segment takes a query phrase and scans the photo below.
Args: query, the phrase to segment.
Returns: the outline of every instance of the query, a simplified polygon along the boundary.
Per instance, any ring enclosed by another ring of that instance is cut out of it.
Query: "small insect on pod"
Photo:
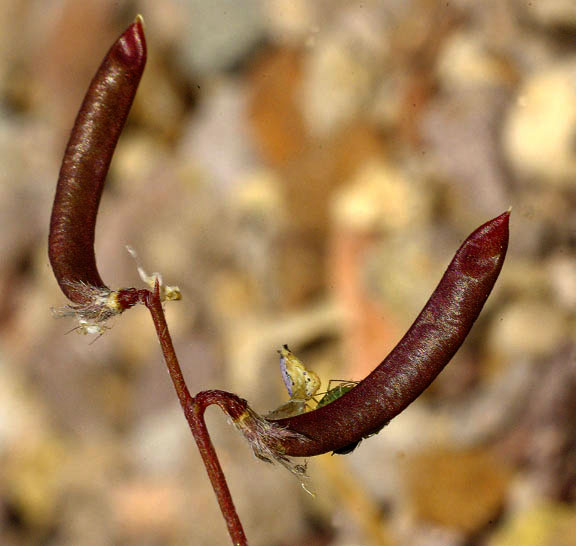
[[[354,381],[350,381],[331,380],[327,391],[317,404],[316,409],[320,408],[327,405],[336,400],[354,388],[359,382]],[[340,382],[340,384],[333,388],[330,388],[330,384],[334,382]]]
[[[318,375],[311,370],[307,370],[300,360],[291,352],[287,345],[283,345],[282,349],[277,352],[280,354],[280,364],[283,381],[290,397],[289,401],[265,416],[269,419],[278,419],[301,414],[309,410],[308,402],[315,396],[321,385]]]

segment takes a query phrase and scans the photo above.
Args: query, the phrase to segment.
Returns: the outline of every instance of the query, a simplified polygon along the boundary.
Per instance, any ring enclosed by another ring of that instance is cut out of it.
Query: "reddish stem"
[[[204,419],[204,413],[207,406],[214,403],[220,405],[233,419],[238,417],[246,410],[246,403],[233,395],[219,391],[205,391],[192,398],[185,382],[167,325],[159,294],[159,286],[157,282],[154,292],[146,291],[144,302],[151,314],[167,367],[185,416],[196,442],[228,529],[233,544],[241,546],[248,543],[241,523],[235,508],[224,474],[208,432]]]
[[[179,400],[198,446],[234,544],[246,544],[246,538],[236,511],[221,468],[206,428],[203,416],[209,396],[192,398],[186,385],[170,336],[161,304],[158,283],[154,292],[132,288],[111,292],[102,280],[97,268],[94,250],[95,225],[100,200],[105,180],[112,157],[138,87],[146,62],[146,45],[141,16],[135,20],[110,48],[89,87],[73,127],[61,168],[51,218],[49,240],[49,257],[56,278],[64,294],[76,305],[71,308],[85,324],[97,329],[98,323],[138,303],[146,304],[151,313],[167,366]],[[232,406],[237,404],[232,396]]]

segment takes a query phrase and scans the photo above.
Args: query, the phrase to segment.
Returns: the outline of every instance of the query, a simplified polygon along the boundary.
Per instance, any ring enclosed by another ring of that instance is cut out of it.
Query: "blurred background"
[[[51,273],[46,248],[49,217],[61,156],[84,91],[109,46],[139,12],[145,20],[150,60],[109,176],[97,227],[97,254],[101,275],[111,287],[142,286],[125,244],[135,247],[147,271],[161,271],[167,283],[181,286],[184,300],[167,305],[168,320],[191,392],[214,388],[236,392],[263,414],[286,401],[276,350],[285,343],[327,384],[330,379],[361,379],[382,360],[418,314],[462,240],[479,225],[512,206],[511,243],[501,278],[465,345],[426,393],[387,427],[347,456],[322,456],[309,461],[311,497],[287,471],[260,462],[217,409],[207,411],[209,425],[250,543],[257,546],[517,546],[571,546],[576,542],[576,4],[570,0],[364,0],[162,0],[52,0],[0,0],[0,545],[146,546],[221,545],[229,541],[216,501],[166,372],[150,318],[142,307],[124,314],[101,339],[76,334],[73,320],[52,318],[50,308],[66,304]]]

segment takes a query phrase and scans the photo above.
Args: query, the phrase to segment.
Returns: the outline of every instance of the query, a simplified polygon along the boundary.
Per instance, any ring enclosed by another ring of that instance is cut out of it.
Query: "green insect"
[[[340,382],[339,385],[331,389],[329,388],[317,404],[316,409],[320,408],[329,404],[342,396],[354,388],[359,383],[354,381],[338,380],[330,380],[329,387],[332,382]]]

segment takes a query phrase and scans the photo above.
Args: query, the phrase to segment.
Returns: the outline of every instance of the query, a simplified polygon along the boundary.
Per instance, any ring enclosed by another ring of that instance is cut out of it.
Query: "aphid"
[[[359,382],[354,381],[338,380],[331,380],[329,383],[328,389],[324,395],[317,404],[316,409],[320,408],[331,403],[339,398],[354,388]],[[340,384],[333,388],[330,388],[330,384],[333,382],[340,382]]]

